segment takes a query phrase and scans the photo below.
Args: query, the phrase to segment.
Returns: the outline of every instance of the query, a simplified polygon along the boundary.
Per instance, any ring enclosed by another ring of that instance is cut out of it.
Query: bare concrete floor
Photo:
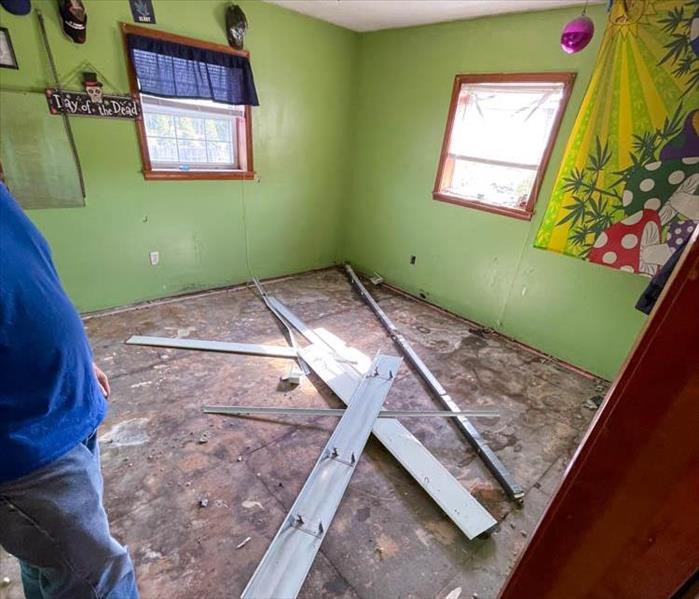
[[[242,289],[204,295],[89,319],[86,324],[97,361],[110,376],[113,394],[110,413],[100,432],[106,503],[114,535],[129,546],[136,564],[143,599],[212,599],[238,597],[308,474],[337,420],[331,419],[235,419],[201,414],[203,403],[341,407],[340,403],[315,376],[288,390],[279,380],[291,363],[284,360],[127,346],[122,342],[132,334],[152,335],[285,345],[285,341],[273,317],[251,290]],[[502,417],[480,421],[480,431],[527,492],[522,509],[513,505],[452,424],[442,419],[407,419],[404,423],[499,520],[499,529],[488,538],[468,541],[377,441],[371,439],[301,594],[305,597],[384,599],[495,597],[558,483],[593,414],[584,401],[605,392],[606,382],[588,379],[496,335],[474,329],[471,324],[386,289],[372,289],[381,304],[462,408],[495,407]],[[397,352],[384,331],[338,270],[326,270],[270,284],[269,289],[311,325],[323,327],[368,354]],[[387,408],[439,408],[405,365],[385,402]],[[0,588],[0,599],[22,598],[15,559],[0,554],[0,576],[11,580]],[[251,540],[239,550],[235,547],[249,536]]]

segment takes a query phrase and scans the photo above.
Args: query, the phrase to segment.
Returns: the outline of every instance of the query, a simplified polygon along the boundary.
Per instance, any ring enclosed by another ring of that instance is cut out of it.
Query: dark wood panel
[[[539,599],[626,598],[665,599],[671,596],[693,575],[699,565],[699,315],[699,229],[684,254],[571,464],[559,488],[501,594],[501,599],[532,597]]]

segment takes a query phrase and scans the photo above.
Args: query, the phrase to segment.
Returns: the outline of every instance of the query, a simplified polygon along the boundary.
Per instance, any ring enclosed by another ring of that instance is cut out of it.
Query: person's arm
[[[106,374],[93,362],[93,370],[101,390],[105,397],[105,398],[109,397],[110,392],[110,388],[108,378]]]

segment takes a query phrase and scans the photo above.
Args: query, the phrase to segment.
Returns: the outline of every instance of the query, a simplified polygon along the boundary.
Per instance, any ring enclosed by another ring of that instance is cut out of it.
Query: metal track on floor
[[[364,286],[350,265],[346,264],[345,269],[351,282],[361,297],[375,314],[394,342],[425,383],[436,399],[450,411],[459,411],[459,407],[434,375],[424,363],[407,340],[388,317]],[[509,497],[518,502],[523,500],[524,491],[491,448],[487,444],[475,426],[465,417],[456,418],[455,424],[503,488]]]
[[[307,575],[354,472],[371,430],[395,377],[402,360],[396,357],[380,355],[373,362],[371,372],[364,377],[352,396],[347,409],[327,443],[298,496],[241,596],[241,599],[296,598]]]

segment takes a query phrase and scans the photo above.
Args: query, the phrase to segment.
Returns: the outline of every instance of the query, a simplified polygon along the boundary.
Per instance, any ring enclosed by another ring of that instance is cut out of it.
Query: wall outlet
[[[149,254],[150,263],[153,267],[154,266],[158,265],[160,256],[158,251],[151,251]]]
[[[415,265],[416,261],[416,257],[415,255],[411,255],[410,258],[410,263],[411,265]]]

